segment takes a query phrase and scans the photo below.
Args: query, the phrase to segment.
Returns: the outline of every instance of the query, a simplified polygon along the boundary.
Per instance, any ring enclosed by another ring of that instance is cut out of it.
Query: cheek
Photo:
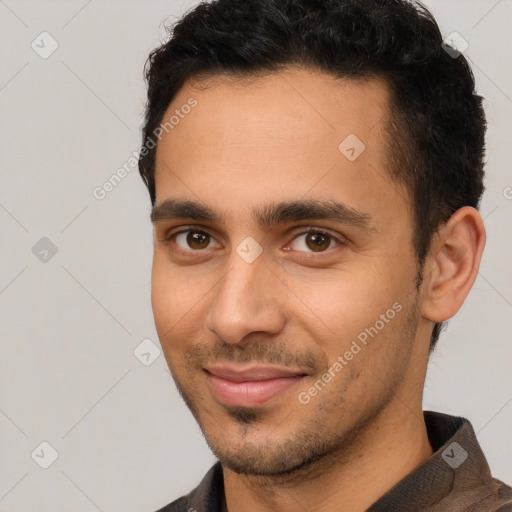
[[[167,356],[172,353],[174,361],[181,360],[186,352],[194,346],[194,340],[201,339],[201,332],[207,312],[205,308],[216,281],[215,275],[199,272],[192,267],[186,268],[170,265],[164,251],[155,251],[152,270],[151,300],[155,326],[163,349]]]
[[[165,350],[173,338],[175,338],[182,327],[181,325],[191,307],[190,302],[194,299],[190,295],[189,290],[194,288],[188,286],[184,274],[177,269],[172,269],[166,261],[164,256],[155,250],[152,272],[151,295],[151,301],[155,325],[163,347]]]
[[[154,252],[152,269],[151,298],[155,320],[162,324],[166,323],[170,324],[168,328],[187,312],[186,311],[192,308],[194,301],[197,302],[201,296],[200,289],[202,280],[197,277],[191,279],[193,275],[189,267],[180,267],[171,263],[165,249],[161,248],[155,247]]]
[[[181,294],[173,293],[174,283],[172,276],[165,272],[162,266],[154,263],[152,273],[151,298],[152,308],[156,326],[160,336],[165,330],[169,330],[176,321],[175,319],[179,314],[180,309],[179,298]]]
[[[367,267],[360,272],[350,271],[339,271],[327,274],[320,278],[297,278],[294,283],[290,281],[290,288],[294,290],[298,300],[294,301],[296,311],[305,323],[306,321],[312,330],[334,349],[358,334],[358,332],[379,319],[379,315],[386,312],[398,298],[399,294],[392,286],[388,279],[380,277],[378,270]]]
[[[378,271],[367,267],[365,272],[352,273],[340,272],[331,278],[329,283],[317,281],[314,286],[309,285],[299,288],[302,300],[315,314],[300,304],[300,309],[296,310],[299,323],[298,330],[308,331],[308,336],[321,352],[326,356],[336,376],[334,385],[329,388],[334,395],[338,396],[345,393],[345,387],[349,382],[351,390],[346,400],[363,400],[368,390],[381,388],[383,382],[375,376],[379,375],[385,380],[389,367],[406,356],[400,352],[402,330],[406,327],[404,321],[406,296],[394,280],[397,276],[381,278]],[[341,363],[343,369],[338,373],[332,366],[336,362]]]

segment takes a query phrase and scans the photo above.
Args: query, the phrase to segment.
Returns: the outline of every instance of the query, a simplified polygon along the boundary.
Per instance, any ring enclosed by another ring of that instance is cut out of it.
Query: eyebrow
[[[277,225],[288,222],[310,220],[324,220],[335,221],[345,224],[366,229],[371,231],[375,230],[371,223],[371,216],[355,209],[341,202],[330,199],[309,199],[275,203],[268,203],[252,211],[252,218],[260,229],[269,229]],[[150,218],[153,223],[165,220],[186,219],[216,223],[222,225],[226,225],[225,217],[204,204],[192,200],[174,199],[168,199],[153,207]]]

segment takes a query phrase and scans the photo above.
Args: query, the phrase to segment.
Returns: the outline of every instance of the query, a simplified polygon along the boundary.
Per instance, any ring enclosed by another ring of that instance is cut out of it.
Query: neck
[[[432,455],[433,451],[429,442],[420,404],[412,411],[399,402],[386,408],[382,413],[365,431],[360,433],[350,446],[344,446],[343,451],[331,454],[292,474],[274,477],[267,477],[237,474],[223,467],[225,496],[222,512],[242,512],[248,510],[255,512],[295,512],[305,510],[312,512],[328,512],[342,509],[354,512],[363,512],[410,472]]]

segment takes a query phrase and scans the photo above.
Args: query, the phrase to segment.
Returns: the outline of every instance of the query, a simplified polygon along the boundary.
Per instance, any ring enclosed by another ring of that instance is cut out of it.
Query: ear
[[[442,322],[454,316],[461,307],[476,279],[486,239],[486,235],[482,218],[476,209],[466,206],[456,211],[442,228],[434,235],[429,253],[426,259],[424,269],[422,316],[434,322]]]

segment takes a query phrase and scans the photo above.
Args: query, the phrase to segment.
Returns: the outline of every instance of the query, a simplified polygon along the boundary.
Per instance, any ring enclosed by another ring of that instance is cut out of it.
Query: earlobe
[[[422,306],[422,317],[435,322],[442,322],[454,316],[463,304],[476,278],[485,244],[486,236],[482,218],[476,209],[466,206],[456,211],[434,237],[426,262],[424,274],[424,298]]]

